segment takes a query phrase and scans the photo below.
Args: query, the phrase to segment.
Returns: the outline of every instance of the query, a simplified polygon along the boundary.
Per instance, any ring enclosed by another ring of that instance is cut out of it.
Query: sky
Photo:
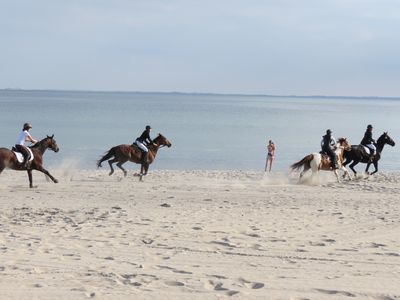
[[[396,0],[211,0],[144,0],[140,1],[132,0],[0,0],[0,88],[120,91],[139,91],[292,95],[373,96],[400,97],[400,1]]]

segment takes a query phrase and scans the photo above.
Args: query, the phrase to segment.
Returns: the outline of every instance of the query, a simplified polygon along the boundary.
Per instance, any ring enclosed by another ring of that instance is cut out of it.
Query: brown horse
[[[291,170],[297,170],[304,166],[303,170],[300,174],[300,178],[311,168],[314,176],[317,172],[321,170],[334,171],[338,182],[340,182],[339,177],[339,173],[338,175],[337,169],[332,169],[330,160],[329,155],[317,153],[313,153],[315,154],[310,154],[306,156],[301,160],[291,166]],[[349,151],[351,147],[349,143],[347,142],[346,138],[339,138],[337,142],[335,153],[336,153],[339,169],[343,170],[351,181],[351,177],[347,169],[343,165],[344,155],[344,151]]]
[[[171,147],[171,143],[163,135],[159,134],[153,141],[153,144],[148,145],[149,152],[148,152],[146,161],[142,164],[141,157],[141,150],[135,145],[130,145],[124,144],[113,147],[97,162],[97,167],[102,167],[101,163],[107,159],[111,169],[109,175],[112,175],[114,172],[113,163],[117,162],[117,166],[122,170],[125,176],[127,175],[127,171],[121,166],[128,161],[135,162],[133,163],[141,164],[141,170],[139,175],[141,181],[143,176],[147,174],[149,166],[154,160],[156,156],[158,149],[164,146]]]
[[[36,170],[41,172],[48,176],[55,184],[59,182],[42,166],[43,162],[43,156],[47,148],[55,152],[59,151],[58,145],[54,139],[54,135],[51,136],[48,136],[30,147],[34,157],[27,169],[23,165],[23,164],[18,162],[17,158],[14,152],[6,148],[0,148],[0,175],[4,169],[8,168],[19,171],[27,171],[29,179],[29,184],[30,188],[33,188],[32,179],[32,170]]]

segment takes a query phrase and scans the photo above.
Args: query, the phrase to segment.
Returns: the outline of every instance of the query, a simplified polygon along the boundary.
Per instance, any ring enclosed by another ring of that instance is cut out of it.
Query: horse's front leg
[[[141,182],[144,175],[144,167],[143,162],[141,165],[139,177],[139,179]]]
[[[378,162],[375,162],[373,163],[375,168],[374,172],[371,173],[371,175],[376,174],[374,173],[378,172]]]
[[[357,175],[357,173],[355,169],[354,170],[354,166],[358,164],[360,162],[358,161],[352,161],[354,162],[349,165],[350,169],[353,171],[355,178]]]
[[[369,172],[368,171],[371,164],[372,163],[368,162],[366,167],[365,171],[369,176]]]
[[[32,188],[33,188],[32,172],[32,171],[33,170],[29,169],[27,170],[29,181],[29,187]]]
[[[149,167],[149,163],[146,163],[144,167],[145,171],[144,175],[147,175]]]
[[[338,184],[339,183],[340,183],[339,175],[338,170],[339,169],[334,169],[334,172],[336,176]]]
[[[53,177],[48,171],[41,166],[40,167],[36,167],[36,171],[37,170],[47,175],[54,183],[58,183],[58,180]],[[31,171],[30,169],[28,172]]]
[[[341,170],[345,171],[344,172],[343,178],[345,179],[346,178],[346,174],[351,182],[352,179],[350,174],[344,165],[342,165]]]

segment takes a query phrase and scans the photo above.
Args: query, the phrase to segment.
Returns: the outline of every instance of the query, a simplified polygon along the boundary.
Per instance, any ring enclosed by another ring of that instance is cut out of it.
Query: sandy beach
[[[28,189],[27,173],[4,170],[0,178],[0,298],[5,299],[297,299],[400,299],[400,204],[400,173],[383,173],[349,182],[336,183],[333,174],[323,174],[323,181],[317,185],[298,184],[296,178],[279,173],[267,175],[261,172],[221,171],[151,171],[142,183],[130,172],[125,179],[119,171],[110,177],[107,169],[71,171],[50,170],[61,183],[47,182],[44,176],[34,170],[35,189]]]

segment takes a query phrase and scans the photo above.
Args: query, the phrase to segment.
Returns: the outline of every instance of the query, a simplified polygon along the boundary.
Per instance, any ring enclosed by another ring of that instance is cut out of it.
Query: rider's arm
[[[28,134],[25,139],[25,140],[30,142],[33,143],[37,143],[37,140],[33,139],[31,135],[29,134]]]
[[[336,148],[336,143],[337,145],[336,140],[332,135],[330,143],[331,147]]]

